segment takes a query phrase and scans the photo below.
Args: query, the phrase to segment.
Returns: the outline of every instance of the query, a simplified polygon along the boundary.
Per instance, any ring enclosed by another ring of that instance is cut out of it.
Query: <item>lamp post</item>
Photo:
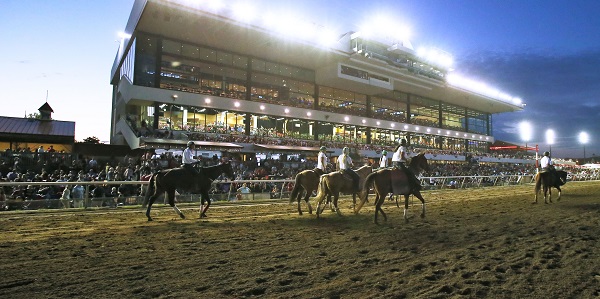
[[[585,145],[589,142],[589,135],[585,132],[581,132],[579,135],[579,141],[582,145],[583,143],[583,155],[584,153],[583,160],[584,162],[582,163],[585,163],[586,157]]]
[[[554,142],[555,138],[555,133],[552,129],[548,129],[546,132],[545,137],[546,135],[546,140],[549,146],[549,151],[552,157],[552,152],[551,147]]]
[[[521,139],[525,142],[525,150],[527,154],[528,152],[528,148],[527,143],[531,140],[532,134],[532,127],[530,123],[526,121],[522,121],[519,125],[519,130]]]

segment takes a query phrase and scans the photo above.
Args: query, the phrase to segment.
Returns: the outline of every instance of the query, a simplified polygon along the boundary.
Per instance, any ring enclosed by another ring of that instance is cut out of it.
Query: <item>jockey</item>
[[[360,178],[356,172],[350,168],[353,167],[353,162],[350,156],[349,157],[350,151],[348,147],[344,147],[341,155],[337,158],[338,166],[340,171],[347,174],[352,178],[354,187],[355,186],[356,191],[360,190],[359,182]]]
[[[553,163],[550,157],[550,153],[547,151],[545,151],[543,156],[540,160],[540,166],[543,172],[544,171],[548,171],[554,169]]]
[[[195,145],[193,141],[189,141],[187,144],[187,147],[183,152],[182,160],[183,168],[189,171],[193,174],[199,174],[198,170],[192,165],[201,161],[194,158],[194,153]]]
[[[541,173],[542,172],[547,172],[551,173],[555,181],[559,180],[558,174],[551,159],[549,151],[545,151],[543,156],[540,160]]]
[[[318,174],[321,175],[325,173],[326,173],[326,168],[328,163],[327,161],[328,159],[325,153],[326,153],[327,148],[325,146],[321,146],[320,149],[318,156],[318,160],[316,168],[316,171],[318,168]]]
[[[392,157],[392,166],[396,168],[400,166],[400,164],[404,165],[406,163],[407,159],[407,147],[406,149],[407,144],[405,143],[407,143],[406,139],[401,139],[400,143],[396,148]]]
[[[382,151],[382,155],[380,159],[380,163],[379,164],[380,168],[387,168],[388,166],[388,161],[387,152],[388,151],[384,150]]]
[[[406,167],[407,155],[407,143],[406,139],[401,139],[400,143],[397,147],[395,151],[392,159],[393,167],[396,168],[400,168],[404,171],[407,176],[409,185],[410,185],[411,189],[416,190],[421,190],[421,186],[420,182],[409,168]]]

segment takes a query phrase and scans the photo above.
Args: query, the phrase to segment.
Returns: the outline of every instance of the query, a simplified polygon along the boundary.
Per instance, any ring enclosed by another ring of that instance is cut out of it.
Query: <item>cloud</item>
[[[598,101],[600,94],[600,49],[589,50],[576,53],[561,53],[557,51],[537,51],[530,49],[518,52],[503,52],[481,51],[467,53],[457,58],[458,69],[467,76],[487,83],[508,94],[522,98],[527,107],[521,112],[499,114],[493,116],[493,133],[496,139],[512,142],[519,142],[517,123],[524,120],[532,122],[534,129],[534,138],[538,142],[544,142],[544,133],[547,128],[551,128],[557,132],[557,146],[571,147],[578,142],[576,135],[585,130],[592,136],[600,136],[600,129],[597,124],[597,120],[600,115],[600,105]]]

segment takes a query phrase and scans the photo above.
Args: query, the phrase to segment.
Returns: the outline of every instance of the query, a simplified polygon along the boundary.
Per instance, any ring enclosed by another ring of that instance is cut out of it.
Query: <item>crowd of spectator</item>
[[[126,156],[122,158],[97,160],[93,157],[76,157],[70,154],[26,149],[16,151],[8,150],[0,154],[0,181],[9,182],[82,182],[82,184],[41,186],[33,185],[5,186],[0,188],[0,201],[11,200],[23,201],[36,200],[48,200],[48,207],[76,206],[77,201],[84,198],[84,182],[140,181],[146,176],[162,169],[174,168],[180,165],[181,157],[170,152],[159,154],[149,151],[138,157]],[[215,156],[201,159],[200,166],[209,166],[228,161],[233,165],[236,180],[257,180],[258,182],[247,183],[245,187],[252,193],[270,193],[271,197],[279,197],[282,191],[289,191],[294,186],[290,183],[286,184],[269,182],[274,179],[291,180],[298,172],[316,167],[316,161],[310,157],[302,157],[281,155],[279,159],[258,159],[250,155],[247,160],[242,161],[241,156],[235,153],[229,153],[222,157]],[[534,164],[496,163],[480,163],[474,159],[464,162],[430,161],[430,171],[420,175],[426,177],[470,176],[488,176],[517,174],[526,175],[535,173]],[[123,203],[124,198],[141,194],[141,185],[124,184],[120,185],[100,184],[89,186],[89,198],[113,198],[106,202],[106,206],[116,206]],[[280,144],[294,146],[318,146],[305,140],[262,139],[255,136],[236,136],[226,134],[216,140],[229,142],[242,140],[264,144]],[[229,184],[218,184],[210,191],[213,195],[234,193],[243,186],[234,181]],[[569,172],[575,175],[592,171],[575,167],[568,167]],[[376,162],[368,159],[358,159],[356,165],[371,164],[376,168]],[[435,154],[461,154],[453,152],[427,150]],[[328,148],[340,147],[345,144],[325,143]],[[61,201],[50,201],[54,199],[61,199]],[[335,157],[330,157],[333,162]]]

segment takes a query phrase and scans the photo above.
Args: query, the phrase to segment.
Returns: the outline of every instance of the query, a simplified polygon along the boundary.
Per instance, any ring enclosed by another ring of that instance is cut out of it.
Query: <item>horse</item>
[[[551,172],[540,172],[536,174],[535,179],[535,200],[532,204],[537,204],[538,200],[538,194],[543,185],[544,200],[547,205],[548,202],[552,203],[551,194],[551,188],[554,187],[559,191],[557,201],[559,201],[561,197],[561,190],[560,186],[566,184],[567,180],[567,172],[562,170],[558,170],[555,177]]]
[[[333,202],[332,211],[336,211],[338,215],[342,215],[337,205],[339,197],[339,193],[342,192],[352,194],[353,198],[353,207],[356,207],[356,196],[358,192],[355,191],[356,189],[352,179],[348,178],[342,173],[337,171],[331,173],[325,174],[320,177],[318,189],[318,193],[316,197],[317,201],[317,209],[316,213],[318,219],[324,208],[321,208],[321,204],[324,199],[327,198],[327,202],[331,202],[331,196],[333,196]],[[361,186],[364,181],[366,176],[372,172],[372,166],[366,164],[355,171],[359,176],[359,186]]]
[[[388,194],[393,192],[392,179],[392,171],[396,170],[389,168],[385,168],[372,173],[366,177],[362,192],[363,196],[358,206],[355,210],[355,214],[357,214],[367,200],[370,186],[373,185],[376,197],[375,201],[376,211],[375,209],[374,223],[378,224],[378,213],[381,213],[384,218],[384,221],[387,221],[387,217],[381,207],[385,200],[385,198]],[[425,201],[420,192],[420,190],[411,189],[408,183],[408,178],[406,178],[402,185],[403,192],[399,194],[404,195],[405,199],[404,216],[405,222],[408,222],[407,212],[408,208],[408,199],[411,194],[415,195],[422,203],[421,219],[425,217]],[[429,166],[424,153],[421,153],[411,158],[408,163],[408,167],[415,175],[419,174],[422,170],[429,171]]]
[[[181,168],[176,168],[160,171],[152,176],[150,180],[142,208],[147,205],[147,209],[146,214],[148,221],[152,221],[150,214],[152,205],[156,199],[166,191],[169,204],[182,219],[185,218],[184,214],[178,209],[174,202],[176,189],[181,189],[200,193],[201,197],[200,212],[200,218],[206,218],[206,212],[211,205],[211,201],[208,193],[211,188],[212,181],[223,174],[234,181],[234,173],[231,164],[227,162],[215,166],[203,167],[200,168],[199,174],[190,174],[189,170]],[[206,206],[203,205],[207,202]]]
[[[310,203],[309,199],[313,192],[318,190],[319,180],[321,175],[325,173],[321,170],[316,168],[302,171],[297,174],[295,178],[295,184],[290,194],[290,204],[296,199],[298,204],[298,209],[299,215],[302,215],[301,204],[301,200],[304,191],[304,201],[308,204],[309,214],[312,214],[312,207]]]

